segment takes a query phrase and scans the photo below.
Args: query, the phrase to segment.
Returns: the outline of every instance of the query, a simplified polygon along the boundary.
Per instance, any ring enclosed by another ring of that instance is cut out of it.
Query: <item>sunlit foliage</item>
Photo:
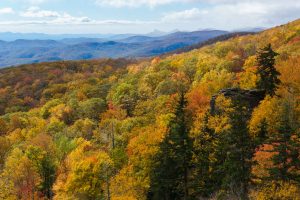
[[[300,20],[259,33],[233,38],[184,53],[142,60],[106,59],[90,61],[41,63],[0,70],[0,199],[55,199],[59,200],[88,199],[136,200],[167,199],[170,195],[176,199],[223,199],[295,199],[299,198],[300,169]],[[259,65],[259,49],[266,47],[272,43],[272,49],[280,54],[271,59],[278,81],[256,108],[252,108],[243,97],[233,98],[217,95],[222,89],[235,87],[237,91],[245,90],[266,89],[260,86],[261,77],[258,73]],[[184,92],[184,105],[178,107],[179,97]],[[215,110],[211,109],[211,98],[215,96]],[[166,178],[170,178],[172,184],[167,185]]]

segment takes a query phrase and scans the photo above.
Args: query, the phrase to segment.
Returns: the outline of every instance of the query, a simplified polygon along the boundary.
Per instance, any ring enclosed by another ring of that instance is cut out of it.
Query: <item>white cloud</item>
[[[202,3],[214,5],[222,5],[220,4],[227,5],[233,4],[250,3],[248,4],[257,3],[262,3],[271,5],[274,4],[281,4],[283,3],[288,4],[291,6],[295,3],[300,2],[297,0],[284,0],[286,1],[280,0],[94,0],[97,5],[101,5],[117,7],[133,7],[146,6],[153,7],[157,6],[170,4],[175,3],[184,3],[182,4],[189,3]]]
[[[0,24],[10,24],[8,23],[15,24],[79,24],[90,23],[94,21],[89,18],[84,16],[82,17],[76,17],[69,14],[65,12],[60,12],[49,10],[43,10],[40,8],[36,6],[32,6],[25,11],[20,13],[20,16],[24,18],[29,18],[29,20],[21,20],[12,22],[3,22],[5,21],[0,22]]]
[[[46,0],[23,0],[26,1],[31,4],[40,4],[46,2]]]
[[[15,3],[20,3],[28,5],[37,5],[47,2],[45,1],[50,1],[48,0],[9,0]]]
[[[221,29],[230,29],[246,27],[271,26],[277,25],[300,17],[300,1],[292,3],[288,3],[293,0],[285,0],[285,2],[273,0],[275,1],[271,4],[269,0],[261,1],[257,1],[253,0],[251,3],[247,0],[243,0],[238,3],[234,3],[218,4],[208,7],[204,8],[194,8],[177,12],[165,13],[162,19],[164,23],[182,24],[182,26],[187,26],[191,27],[196,25],[199,27],[213,27]],[[211,0],[211,2],[220,2],[223,0]]]
[[[218,18],[220,17],[224,19],[223,17],[236,17],[238,21],[238,16],[254,17],[257,15],[267,15],[270,10],[270,7],[268,7],[262,4],[258,3],[239,3],[237,4],[232,4],[234,5],[229,4],[217,6],[209,8],[204,9],[196,8],[175,12],[168,13],[164,15],[163,20],[164,21],[172,21],[193,20],[198,20],[201,18],[205,17],[208,21],[212,19]]]
[[[204,15],[204,14],[208,12],[205,10],[201,10],[197,8],[192,8],[192,9],[180,11],[178,12],[173,12],[166,14],[165,15],[162,19],[162,21],[168,21],[187,20],[191,20],[196,19]]]
[[[154,21],[140,21],[120,20],[92,20],[88,18],[75,18],[71,16],[65,16],[65,18],[59,18],[55,20],[48,20],[50,21],[44,20],[29,20],[9,21],[0,21],[0,25],[33,25],[37,24],[50,25],[142,25],[157,24],[160,22]]]
[[[149,32],[155,29],[159,29],[163,31],[169,31],[174,29],[189,30],[212,28],[229,30],[247,27],[269,27],[285,23],[300,17],[300,0],[208,0],[84,0],[94,2],[96,1],[100,5],[120,7],[131,7],[148,6],[153,8],[162,5],[177,3],[175,8],[180,9],[182,3],[194,3],[189,5],[190,9],[162,13],[160,10],[160,15],[155,15],[156,21],[139,20],[115,19],[94,19],[84,16],[75,16],[65,12],[55,11],[47,9],[42,9],[32,4],[38,4],[49,0],[9,0],[17,2],[28,2],[27,6],[33,5],[20,13],[21,18],[9,21],[0,20],[1,30],[15,30],[22,31],[31,29],[36,32],[44,32],[51,29],[55,34],[58,27],[62,33],[65,30],[70,33],[79,32],[105,32],[124,33],[132,32],[136,33]],[[51,0],[51,2],[55,1],[58,2],[61,0]],[[99,8],[102,9],[112,9],[110,8]],[[136,8],[140,10],[145,8]],[[77,1],[85,1],[83,0],[76,0]]]
[[[84,24],[92,22],[93,20],[87,17],[76,17],[71,15],[67,13],[62,13],[64,14],[58,14],[60,15],[53,20],[49,21],[45,21],[44,23],[53,24]]]
[[[13,9],[9,7],[4,7],[6,8],[0,8],[0,14],[13,14],[14,12],[14,10]]]
[[[237,2],[237,0],[95,0],[95,3],[99,5],[104,5],[116,7],[131,7],[148,6],[153,7],[175,3],[210,3],[208,4],[222,3]]]
[[[125,20],[97,20],[84,16],[81,17],[73,16],[66,12],[61,12],[49,10],[44,10],[39,7],[35,6],[33,6],[22,12],[20,12],[20,16],[23,17],[23,20],[9,21],[0,21],[0,25],[7,25],[11,24],[18,25],[42,24],[47,25],[99,25],[117,25],[115,24],[122,25],[145,24],[158,23],[154,21]],[[28,17],[28,20],[24,19]]]
[[[55,18],[60,17],[60,14],[58,12],[54,11],[46,10],[42,10],[38,7],[34,6],[35,7],[31,7],[26,10],[26,11],[21,13],[20,15],[23,17],[40,18],[46,18],[44,17]]]
[[[153,0],[95,0],[96,4],[101,5],[106,5],[116,7],[137,7],[145,5],[147,6],[154,7],[159,5],[163,5],[178,2],[184,2],[193,1],[191,0]]]

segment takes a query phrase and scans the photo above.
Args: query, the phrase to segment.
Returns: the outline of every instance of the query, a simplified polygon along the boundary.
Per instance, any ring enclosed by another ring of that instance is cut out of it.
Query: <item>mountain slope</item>
[[[0,195],[7,199],[28,199],[28,195],[46,198],[48,190],[57,199],[100,199],[109,194],[112,199],[124,199],[141,200],[150,198],[159,186],[165,195],[165,187],[175,187],[172,191],[180,199],[183,195],[183,186],[188,188],[190,199],[208,199],[207,197],[221,196],[225,199],[248,199],[240,196],[241,187],[253,199],[298,199],[300,192],[299,181],[300,115],[300,19],[288,24],[270,29],[258,34],[235,37],[183,53],[143,60],[109,59],[90,61],[68,61],[34,64],[0,70],[0,184],[5,189],[0,191]],[[276,57],[276,68],[280,73],[281,84],[273,97],[267,96],[252,113],[242,101],[235,102],[222,96],[213,102],[219,109],[213,113],[210,112],[210,99],[224,88],[241,88],[230,91],[251,90],[257,88],[256,61],[257,50],[269,44],[281,55]],[[184,171],[181,164],[186,162],[174,152],[191,154],[188,180],[190,184],[186,184],[186,178],[176,176]],[[181,92],[186,91],[186,102],[178,101]],[[88,43],[86,48],[99,49],[98,43]],[[157,182],[156,171],[167,178]],[[107,42],[106,46],[121,45],[117,42]],[[283,166],[278,156],[284,160],[288,165]],[[180,136],[190,130],[184,139]],[[270,169],[278,173],[270,174]],[[241,156],[247,154],[247,159]],[[283,171],[283,176],[277,176]],[[165,164],[163,169],[161,163]]]
[[[0,47],[0,67],[30,63],[35,63],[47,61],[64,60],[73,60],[92,59],[109,57],[113,58],[128,57],[146,57],[153,56],[168,52],[216,37],[228,33],[224,31],[219,31],[214,31],[182,32],[173,33],[165,36],[156,37],[142,36],[132,36],[124,38],[124,35],[120,36],[114,36],[114,42],[106,39],[90,38],[78,38],[58,40],[18,40],[11,42],[2,42]]]

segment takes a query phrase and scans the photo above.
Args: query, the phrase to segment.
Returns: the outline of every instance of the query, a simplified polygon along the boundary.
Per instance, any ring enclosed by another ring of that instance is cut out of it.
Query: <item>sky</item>
[[[270,27],[286,23],[293,20],[300,18],[300,0],[0,0],[0,32],[15,32],[59,34],[81,34],[100,33],[104,34],[111,33],[119,34],[126,33],[134,33],[139,34],[151,32],[157,30],[168,32],[173,30],[190,31],[205,29],[236,30],[245,28],[262,27]]]

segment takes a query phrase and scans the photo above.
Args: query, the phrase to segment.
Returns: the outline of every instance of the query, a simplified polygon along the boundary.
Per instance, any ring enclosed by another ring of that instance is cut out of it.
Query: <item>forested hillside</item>
[[[258,34],[236,37],[184,53],[150,60],[115,60],[107,59],[95,61],[59,62],[28,65],[0,70],[0,199],[53,199],[57,200],[94,199],[129,200],[224,199],[257,199],[261,200],[278,199],[300,199],[300,19],[288,24],[268,30]],[[256,104],[245,95],[246,94],[260,102]],[[262,100],[257,95],[263,93]]]

